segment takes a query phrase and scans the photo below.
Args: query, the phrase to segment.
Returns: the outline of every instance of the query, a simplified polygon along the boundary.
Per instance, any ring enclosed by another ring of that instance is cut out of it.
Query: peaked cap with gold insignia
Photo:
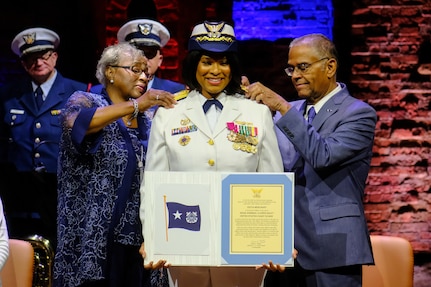
[[[164,47],[170,39],[170,34],[167,28],[159,22],[147,19],[136,19],[138,20],[133,20],[126,23],[120,28],[117,34],[117,38],[119,42],[128,42],[132,44],[138,45],[155,46]]]
[[[16,35],[11,44],[11,48],[14,53],[20,57],[24,56],[31,53],[38,52],[51,49],[56,49],[60,42],[60,38],[57,33],[51,30],[44,28],[37,27],[24,30],[17,35]]]
[[[212,52],[237,52],[237,43],[233,27],[230,25],[222,21],[220,22],[212,22],[206,21],[202,23],[195,26],[192,31],[189,41],[188,46],[188,50],[200,50]]]

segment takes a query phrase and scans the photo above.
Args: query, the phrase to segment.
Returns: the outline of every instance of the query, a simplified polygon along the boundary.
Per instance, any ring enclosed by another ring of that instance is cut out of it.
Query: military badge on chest
[[[186,119],[182,119],[180,122],[181,127],[173,128],[171,131],[171,136],[180,135],[182,135],[178,141],[180,145],[184,146],[188,145],[191,139],[191,138],[188,134],[192,132],[196,132],[198,130],[197,126],[190,122],[190,121],[187,117]]]
[[[244,152],[253,153],[253,154],[257,152],[258,138],[258,129],[251,123],[236,121],[238,122],[227,122],[228,133],[227,137],[229,141],[233,142],[233,149],[242,151]]]

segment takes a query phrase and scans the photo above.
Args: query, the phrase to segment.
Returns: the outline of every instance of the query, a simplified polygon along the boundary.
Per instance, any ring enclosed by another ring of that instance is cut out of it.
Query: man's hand
[[[279,264],[275,264],[271,261],[269,261],[268,264],[265,264],[265,263],[261,265],[256,267],[256,270],[263,268],[274,272],[278,271],[279,272],[284,272],[286,268],[285,266]]]
[[[256,270],[263,268],[274,272],[278,271],[279,272],[284,272],[286,268],[285,266],[279,264],[275,264],[271,261],[269,261],[268,264],[263,263],[262,265],[258,266],[256,266]],[[298,252],[295,248],[292,253],[293,260],[294,259],[298,258],[297,257]]]
[[[265,86],[259,82],[255,82],[246,87],[246,97],[259,103],[262,103],[266,105],[273,111],[278,111],[283,115],[290,109],[291,105],[281,96]]]

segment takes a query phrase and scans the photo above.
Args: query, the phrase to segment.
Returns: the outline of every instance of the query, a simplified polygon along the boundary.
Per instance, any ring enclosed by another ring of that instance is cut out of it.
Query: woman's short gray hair
[[[98,62],[95,75],[98,80],[102,85],[106,87],[108,80],[106,77],[105,72],[108,66],[118,65],[121,59],[125,57],[129,57],[134,60],[138,59],[138,58],[143,56],[143,52],[127,42],[124,42],[112,45],[105,48]]]

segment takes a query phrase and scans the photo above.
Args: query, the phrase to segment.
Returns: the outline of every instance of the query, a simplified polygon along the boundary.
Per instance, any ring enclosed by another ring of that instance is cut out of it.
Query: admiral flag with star
[[[201,215],[199,205],[190,206],[175,202],[167,202],[166,204],[168,212],[168,228],[180,228],[192,231],[200,231],[201,227]]]

